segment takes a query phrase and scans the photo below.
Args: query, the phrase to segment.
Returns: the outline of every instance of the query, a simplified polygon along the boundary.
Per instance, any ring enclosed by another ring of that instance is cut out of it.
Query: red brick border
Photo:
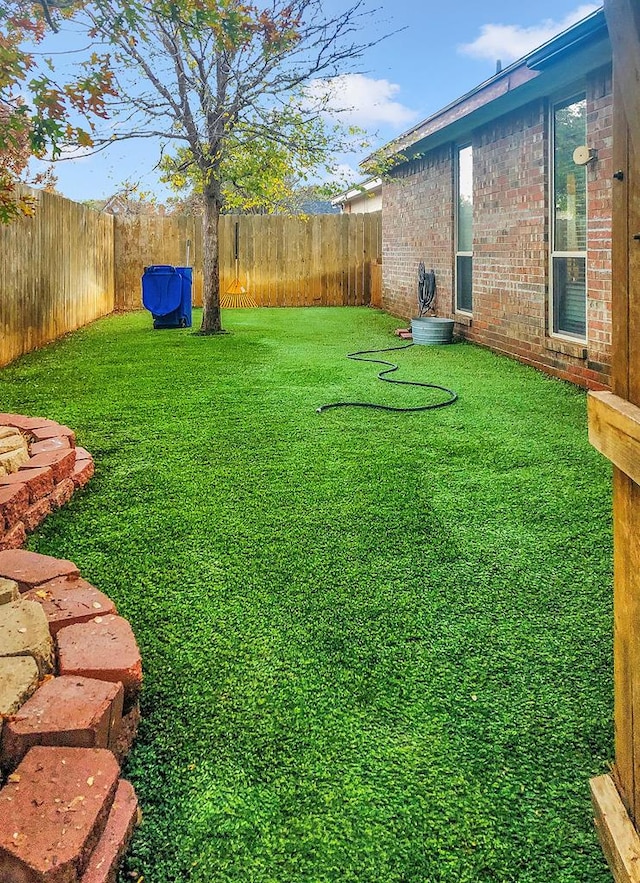
[[[28,879],[34,883],[112,883],[140,816],[134,788],[119,776],[119,766],[133,744],[140,716],[139,700],[142,678],[140,653],[128,621],[119,616],[112,601],[83,579],[74,563],[19,548],[49,513],[67,503],[77,488],[84,486],[95,472],[92,456],[83,448],[76,448],[73,430],[47,419],[0,413],[0,451],[9,451],[2,460],[0,479],[0,582],[7,586],[0,608],[0,660],[22,677],[19,688],[5,696],[0,713],[0,881],[14,883]],[[33,656],[51,652],[55,645],[55,673],[41,678]],[[19,617],[35,623],[33,635],[26,634],[30,628],[20,628]],[[26,445],[11,430],[19,430]]]
[[[6,469],[6,474],[0,474],[0,550],[19,548],[26,540],[26,534],[35,530],[48,514],[68,502],[75,491],[86,484],[94,473],[94,462],[90,454],[83,448],[75,448],[75,433],[67,427],[45,418],[29,418],[16,414],[0,413],[0,428],[18,430],[28,445],[29,455],[27,461],[16,465],[18,469]]]

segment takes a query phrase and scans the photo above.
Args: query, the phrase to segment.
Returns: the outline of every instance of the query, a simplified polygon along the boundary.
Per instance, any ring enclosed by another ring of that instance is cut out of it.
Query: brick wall
[[[548,271],[549,267],[549,133],[547,101],[538,100],[469,133],[474,149],[474,201],[473,318],[454,312],[453,144],[396,170],[392,181],[385,185],[383,215],[383,307],[406,319],[416,313],[417,266],[420,259],[436,270],[438,291],[436,306],[437,315],[456,317],[459,335],[584,386],[601,387],[609,383],[611,331],[611,243],[612,109],[611,68],[592,73],[587,82],[587,143],[598,150],[598,161],[588,166],[588,251],[587,344],[552,337],[549,333]]]
[[[610,67],[595,73],[589,80],[587,95],[587,128],[589,136],[589,146],[598,150],[598,162],[588,165],[588,229],[587,284],[588,288],[587,319],[589,337],[588,358],[592,369],[597,370],[600,365],[608,376],[611,360],[611,234],[613,155],[613,119],[612,74]]]
[[[425,158],[399,168],[394,179],[383,187],[383,307],[398,316],[409,317],[417,313],[417,270],[419,261],[424,260],[428,269],[435,269],[437,279],[439,312],[443,315],[447,314],[450,303],[453,274],[452,251],[453,227],[453,188],[451,146],[433,152]]]
[[[466,337],[524,359],[544,346],[547,257],[546,189],[547,171],[546,113],[543,102],[537,102],[474,133],[474,197],[473,322],[466,330]]]

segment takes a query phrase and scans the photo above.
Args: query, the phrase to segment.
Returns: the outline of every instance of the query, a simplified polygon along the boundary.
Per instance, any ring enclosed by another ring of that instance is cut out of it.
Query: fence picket
[[[260,306],[363,305],[370,301],[371,265],[377,263],[381,255],[378,219],[370,215],[320,215],[303,218],[280,216],[222,216],[220,228],[221,267],[221,289],[223,293],[236,275],[233,265],[233,239],[236,221],[239,225],[239,280]],[[171,262],[168,258],[158,262]],[[142,240],[139,248],[146,246]],[[165,224],[172,219],[164,219]]]
[[[33,191],[37,206],[36,217],[20,219],[0,231],[0,327],[3,331],[0,343],[0,365],[114,310],[140,310],[141,277],[145,266],[157,264],[185,265],[187,240],[191,240],[190,262],[193,267],[193,304],[202,304],[202,225],[199,219],[155,216],[114,216],[97,212],[53,194]],[[365,215],[320,215],[303,217],[223,215],[220,220],[220,290],[223,294],[235,279],[234,235],[236,222],[239,226],[238,281],[260,306],[364,305],[370,303],[372,278],[376,281],[381,258],[380,213]]]
[[[24,192],[31,192],[36,201],[36,215],[32,218],[22,218],[5,227],[0,226],[0,327],[0,365],[5,365],[17,357],[114,310],[114,216],[100,214],[57,195],[20,188]]]

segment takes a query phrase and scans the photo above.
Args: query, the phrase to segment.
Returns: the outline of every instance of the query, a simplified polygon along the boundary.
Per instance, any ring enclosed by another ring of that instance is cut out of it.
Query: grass
[[[204,339],[185,331],[153,332],[148,314],[110,317],[0,371],[3,409],[55,418],[72,426],[98,463],[96,478],[30,540],[32,549],[75,560],[85,576],[110,595],[135,629],[145,664],[144,717],[138,741],[125,769],[143,802],[144,822],[133,842],[122,880],[137,872],[148,883],[460,883],[487,881],[604,883],[610,879],[592,825],[587,783],[612,758],[611,569],[610,471],[586,440],[584,392],[473,346],[416,347],[398,355],[400,377],[444,383],[459,392],[459,403],[442,410],[406,416],[348,408],[315,414],[321,403],[347,398],[408,405],[423,403],[426,392],[376,382],[374,366],[346,361],[346,351],[390,345],[394,319],[365,309],[243,310],[225,314],[228,336]]]

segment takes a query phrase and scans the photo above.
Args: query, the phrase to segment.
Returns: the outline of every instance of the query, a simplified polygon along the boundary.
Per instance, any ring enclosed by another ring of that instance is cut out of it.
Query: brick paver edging
[[[85,485],[94,474],[94,462],[89,452],[75,444],[75,434],[71,429],[46,418],[27,417],[15,414],[0,413],[0,550],[18,548],[24,545],[28,533],[36,529],[49,513],[67,503],[76,489]]]
[[[120,765],[132,746],[140,719],[139,698],[142,680],[141,656],[130,625],[107,596],[82,578],[75,563],[21,549],[27,535],[54,509],[63,505],[94,473],[92,455],[75,445],[74,431],[51,420],[0,413],[0,882],[14,883],[113,883],[140,814],[133,786],[120,776]]]

